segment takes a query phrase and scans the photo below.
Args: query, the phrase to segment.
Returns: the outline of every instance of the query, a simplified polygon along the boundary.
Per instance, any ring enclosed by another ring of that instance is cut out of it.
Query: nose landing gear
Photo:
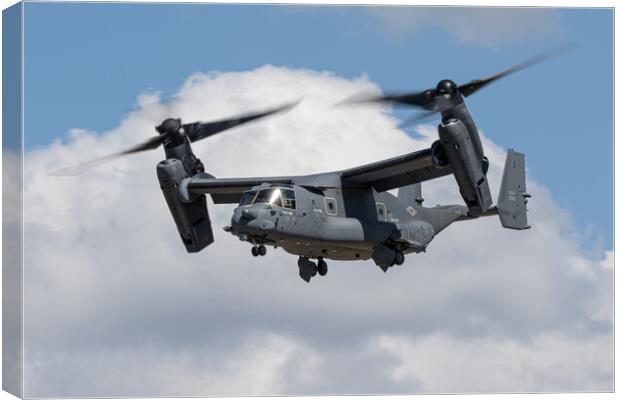
[[[266,247],[263,245],[259,245],[257,246],[253,246],[251,249],[251,254],[255,257],[262,256],[266,255]]]

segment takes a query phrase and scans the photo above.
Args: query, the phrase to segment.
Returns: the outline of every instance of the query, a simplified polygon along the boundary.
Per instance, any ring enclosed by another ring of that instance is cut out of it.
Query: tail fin
[[[421,184],[419,183],[409,185],[405,186],[398,189],[397,197],[399,199],[407,204],[418,205],[422,204],[423,200],[421,190]]]
[[[527,212],[526,205],[530,196],[526,191],[524,154],[508,149],[497,206],[497,210],[503,227],[513,229],[521,230],[530,228],[527,222]]]

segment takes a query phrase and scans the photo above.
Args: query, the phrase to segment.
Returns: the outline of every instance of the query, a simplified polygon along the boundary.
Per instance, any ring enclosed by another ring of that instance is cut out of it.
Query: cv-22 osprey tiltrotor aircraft
[[[464,99],[494,81],[554,55],[545,53],[497,74],[458,86],[451,80],[441,80],[434,89],[413,93],[372,97],[357,96],[344,102],[387,102],[413,106],[424,109],[423,117],[435,113],[441,114],[437,140],[428,148],[381,161],[344,170],[299,176],[217,178],[206,172],[202,163],[193,153],[190,143],[245,123],[292,108],[292,104],[255,114],[250,114],[216,122],[183,124],[180,119],[168,118],[155,128],[159,134],[143,143],[120,153],[90,162],[94,164],[120,156],[164,146],[166,158],[157,165],[157,174],[161,188],[183,243],[188,252],[199,252],[214,241],[205,195],[209,194],[215,204],[237,204],[226,230],[251,245],[252,256],[265,256],[267,246],[279,248],[298,256],[299,276],[308,282],[317,274],[324,276],[328,269],[326,260],[372,260],[384,271],[395,265],[403,264],[405,255],[424,251],[435,236],[453,222],[497,214],[503,227],[520,230],[528,228],[526,204],[530,195],[526,193],[524,158],[522,153],[508,149],[498,200],[494,206],[486,175],[489,163],[485,156],[476,126],[464,103]],[[420,183],[446,175],[453,175],[465,204],[424,207]],[[387,192],[398,188],[397,196]]]

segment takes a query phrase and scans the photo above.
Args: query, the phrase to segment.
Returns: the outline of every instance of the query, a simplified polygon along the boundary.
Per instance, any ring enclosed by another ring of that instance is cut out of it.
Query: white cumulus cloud
[[[531,230],[518,232],[502,229],[496,217],[457,223],[439,235],[424,254],[409,256],[404,265],[384,273],[371,262],[330,262],[330,273],[307,284],[298,277],[295,257],[271,248],[266,257],[251,258],[248,246],[220,229],[228,223],[233,206],[210,206],[216,242],[198,254],[186,254],[158,185],[154,167],[164,154],[156,151],[122,159],[78,177],[50,177],[46,171],[117,151],[155,134],[153,127],[168,116],[181,116],[185,122],[216,119],[277,104],[303,96],[303,102],[291,112],[244,126],[192,145],[210,173],[221,177],[301,174],[340,169],[410,152],[430,145],[437,136],[432,126],[420,126],[415,137],[407,135],[384,109],[372,107],[332,108],[333,104],[357,92],[379,89],[365,78],[349,80],[327,73],[267,66],[250,71],[193,74],[171,102],[152,104],[129,114],[111,131],[98,133],[75,128],[66,139],[26,152],[24,165],[25,299],[26,396],[44,396],[221,395],[388,393],[515,390],[611,390],[612,252],[602,262],[583,255],[568,212],[559,208],[545,187],[529,180]],[[452,176],[422,185],[427,204],[461,202]],[[494,193],[498,191],[505,149],[482,137],[491,165],[489,177]],[[453,359],[463,363],[480,353],[467,367],[482,373],[499,364],[502,373],[464,383],[455,367],[438,371]],[[432,354],[419,344],[445,343],[445,349]]]
[[[496,393],[517,392],[558,392],[557,381],[564,382],[562,390],[576,392],[610,390],[613,377],[609,367],[613,362],[613,353],[609,351],[613,344],[612,335],[601,336],[585,341],[556,334],[545,334],[533,336],[529,342],[521,342],[501,337],[462,339],[453,338],[445,334],[436,334],[427,336],[412,338],[385,335],[377,338],[375,343],[378,348],[392,353],[400,361],[389,373],[393,379],[400,382],[415,380],[422,383],[422,391],[429,393],[477,393],[483,388]]]
[[[466,44],[479,44],[491,47],[495,47],[507,43],[517,43],[523,41],[536,40],[542,37],[558,37],[563,31],[560,19],[556,11],[550,8],[520,7],[427,7],[394,6],[370,8],[370,12],[384,27],[393,37],[400,37],[414,34],[424,30],[440,29],[449,33],[459,41]]]

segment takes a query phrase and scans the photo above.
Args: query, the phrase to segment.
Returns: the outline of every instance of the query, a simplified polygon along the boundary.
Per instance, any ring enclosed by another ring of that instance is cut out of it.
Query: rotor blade
[[[428,118],[438,113],[441,113],[448,110],[454,106],[454,97],[449,97],[449,98],[437,101],[430,103],[426,111],[412,116],[408,118],[402,122],[398,125],[399,128],[403,128],[412,124],[419,122]]]
[[[462,85],[458,86],[458,89],[463,96],[467,97],[484,87],[492,83],[497,80],[549,59],[556,57],[569,51],[575,48],[575,46],[568,45],[566,46],[557,47],[537,55],[505,70],[480,80],[474,80]]]
[[[164,133],[163,135],[153,136],[142,143],[120,152],[80,163],[79,164],[54,170],[48,172],[48,175],[59,176],[75,176],[87,171],[98,166],[126,155],[151,150],[157,148],[165,141],[168,135]]]
[[[194,142],[208,137],[218,133],[232,128],[276,113],[288,111],[297,105],[302,100],[299,100],[294,102],[288,103],[282,106],[258,113],[247,114],[213,122],[205,123],[198,122],[183,125],[187,136],[191,142]]]
[[[398,126],[399,128],[403,128],[421,121],[426,119],[440,112],[440,110],[432,110],[430,111],[429,111],[414,115],[401,122]]]
[[[419,107],[427,109],[434,99],[434,91],[429,89],[429,90],[399,94],[390,94],[378,96],[373,96],[362,94],[356,94],[338,103],[338,105],[343,104],[370,103],[392,103]]]
[[[150,137],[150,138],[140,144],[134,146],[128,149],[121,152],[114,154],[120,156],[139,152],[156,149],[158,147],[169,137],[167,133],[159,135]]]

